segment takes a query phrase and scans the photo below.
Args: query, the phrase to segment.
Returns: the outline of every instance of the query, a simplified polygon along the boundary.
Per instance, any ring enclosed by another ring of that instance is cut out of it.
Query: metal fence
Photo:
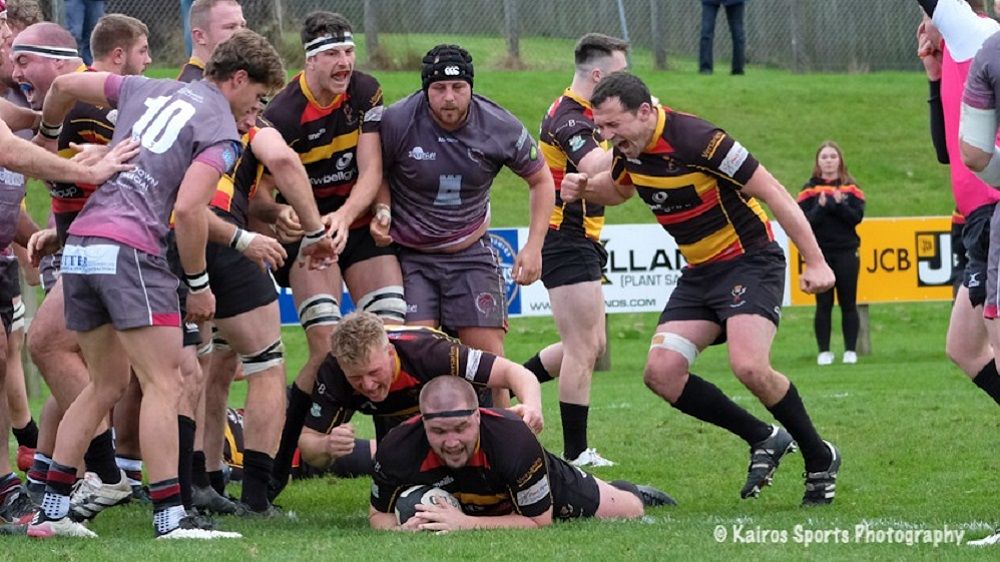
[[[300,50],[296,40],[297,27],[308,13],[318,9],[339,11],[354,23],[357,30],[365,32],[370,64],[378,67],[380,50],[371,47],[418,34],[476,35],[506,38],[507,58],[533,66],[531,50],[520,48],[523,40],[534,38],[575,38],[591,30],[629,38],[638,47],[647,49],[669,63],[672,57],[696,58],[700,34],[701,0],[388,0],[242,0],[249,26],[284,44],[282,51],[294,57]],[[865,71],[920,68],[915,58],[914,30],[919,21],[919,10],[914,0],[748,0],[746,8],[747,57],[750,64],[763,64],[800,71]],[[151,45],[160,62],[171,65],[183,60],[179,0],[106,0],[107,11],[128,13],[145,21],[151,28]],[[716,27],[715,50],[717,60],[726,61],[731,51],[727,22],[721,11]],[[53,13],[60,14],[62,0],[42,0]]]

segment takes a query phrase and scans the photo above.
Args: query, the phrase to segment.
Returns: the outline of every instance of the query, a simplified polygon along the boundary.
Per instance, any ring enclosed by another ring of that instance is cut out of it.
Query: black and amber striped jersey
[[[252,150],[251,145],[256,134],[261,130],[261,126],[255,126],[241,136],[242,151],[236,163],[232,169],[221,177],[211,203],[212,210],[222,218],[242,228],[248,228],[249,201],[255,193],[265,169]]]
[[[71,158],[77,153],[69,144],[96,144],[105,145],[109,143],[114,133],[115,120],[118,112],[110,106],[100,107],[78,101],[63,120],[63,128],[57,142],[58,154],[65,158]],[[52,198],[52,210],[57,218],[57,228],[63,240],[69,223],[82,208],[97,186],[92,184],[76,183],[46,182]],[[75,72],[90,72],[94,70],[82,65]]]
[[[358,178],[357,148],[361,133],[378,132],[383,106],[383,94],[378,81],[370,75],[355,70],[345,92],[336,96],[329,105],[321,107],[310,90],[304,73],[297,74],[269,103],[264,116],[281,134],[290,147],[298,153],[307,173],[321,214],[327,214],[340,208],[346,200]],[[366,226],[372,217],[366,212],[351,228]]]
[[[597,242],[604,224],[604,206],[583,200],[567,203],[562,200],[560,188],[564,175],[578,171],[577,167],[581,159],[595,149],[602,148],[596,133],[590,103],[568,88],[552,103],[542,121],[540,128],[540,147],[556,187],[556,202],[550,221],[550,229],[583,235]]]
[[[775,239],[767,217],[757,200],[740,190],[750,179],[760,164],[740,143],[712,124],[696,116],[657,106],[657,126],[650,142],[636,159],[629,159],[616,148],[612,168],[612,178],[620,185],[633,185],[666,231],[675,239],[682,254],[690,266],[732,259],[765,248]]]
[[[508,411],[480,408],[480,442],[465,467],[451,468],[431,449],[420,417],[409,420],[390,432],[377,448],[370,501],[376,511],[391,513],[400,494],[410,486],[422,484],[440,487],[455,496],[465,514],[473,516],[495,516],[515,513],[528,517],[539,517],[553,506],[553,488],[558,483],[550,480],[556,473],[550,468],[561,461],[543,448],[536,437],[520,418]]]
[[[862,221],[865,210],[865,193],[854,183],[843,183],[839,181],[827,181],[820,178],[813,177],[804,185],[797,198],[798,203],[811,226],[821,250],[856,250],[860,245],[860,238],[856,231],[856,226]],[[839,192],[841,200],[837,201],[834,194]]]
[[[199,57],[192,56],[186,64],[182,68],[176,80],[187,83],[193,82],[202,79],[204,74],[205,64]]]
[[[461,376],[479,388],[487,385],[496,356],[467,346],[439,331],[429,328],[393,326],[386,328],[386,333],[395,350],[394,376],[386,399],[375,404],[350,386],[341,367],[332,355],[328,355],[319,368],[312,398],[313,404],[304,426],[322,433],[327,433],[334,427],[349,421],[355,411],[373,416],[377,439],[381,439],[389,430],[417,413],[419,393],[425,383],[438,376]]]

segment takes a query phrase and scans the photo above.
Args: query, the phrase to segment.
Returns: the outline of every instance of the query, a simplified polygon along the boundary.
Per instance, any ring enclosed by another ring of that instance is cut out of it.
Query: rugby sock
[[[574,460],[588,447],[587,432],[589,405],[581,405],[568,403],[560,401],[559,403],[564,443],[563,457],[568,460]]]
[[[369,440],[365,439],[355,439],[355,446],[353,451],[349,455],[336,459],[331,466],[333,473],[339,477],[346,478],[352,478],[362,476],[369,476],[373,474],[374,470],[373,462],[371,452],[371,444]]]
[[[153,518],[156,535],[160,536],[170,532],[178,527],[181,519],[186,514],[181,503],[181,495],[180,486],[177,479],[169,479],[150,484],[149,494],[153,504],[154,513]]]
[[[268,495],[268,486],[274,465],[272,458],[265,453],[247,449],[244,453],[244,475],[241,501],[253,511],[261,512],[266,510],[269,504]]]
[[[211,486],[206,467],[206,460],[204,451],[194,451],[192,458],[192,482],[196,487],[205,488]]]
[[[47,519],[58,520],[67,516],[70,508],[70,495],[76,479],[77,468],[65,466],[53,461],[49,468],[47,479],[47,485],[44,498],[41,506]]]
[[[1000,374],[998,371],[995,359],[991,359],[972,380],[980,388],[984,391],[1000,405]]]
[[[545,368],[540,358],[540,354],[538,352],[522,365],[534,374],[539,382],[542,383],[553,380]]]
[[[47,474],[52,461],[48,456],[43,453],[36,450],[32,464],[27,473],[29,489],[33,491],[44,491],[44,487],[47,479]]]
[[[796,441],[802,452],[807,472],[821,472],[827,469],[832,461],[831,453],[818,434],[802,402],[794,384],[789,383],[789,388],[785,396],[775,404],[767,408],[777,421],[783,425]]]
[[[84,456],[85,465],[88,471],[96,473],[104,484],[117,484],[120,480],[120,471],[116,463],[113,442],[112,430],[108,429],[107,431],[93,438]]]
[[[225,497],[225,489],[226,485],[225,480],[225,476],[223,470],[218,470],[216,471],[208,471],[207,476],[211,486],[217,492]]]
[[[33,419],[29,419],[29,422],[22,428],[12,428],[12,432],[19,446],[24,446],[30,448],[37,448],[38,428]]]
[[[716,386],[690,372],[688,380],[677,400],[671,405],[682,412],[698,419],[718,426],[738,436],[751,445],[767,438],[771,432],[771,427],[736,404]]]
[[[5,503],[7,495],[14,491],[20,486],[22,482],[18,476],[13,472],[11,472],[0,478],[0,506]]]
[[[178,456],[178,476],[177,480],[180,488],[181,502],[185,509],[191,509],[192,505],[192,460],[196,428],[195,420],[181,414],[178,418],[179,443]]]
[[[642,497],[637,486],[633,483],[625,480],[616,480],[608,482],[610,485],[621,490],[629,492],[637,496],[642,501]]]
[[[142,485],[142,470],[143,464],[141,460],[120,456],[116,456],[115,460],[117,465],[125,474],[129,484],[134,488]]]
[[[287,483],[295,450],[297,446],[306,415],[311,405],[311,395],[299,389],[294,383],[289,388],[285,423],[282,433],[279,448],[273,462],[275,483],[280,487],[275,494],[279,493]]]

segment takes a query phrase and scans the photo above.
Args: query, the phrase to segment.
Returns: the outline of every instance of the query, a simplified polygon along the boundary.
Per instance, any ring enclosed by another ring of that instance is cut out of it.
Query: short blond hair
[[[340,364],[359,365],[368,360],[371,350],[377,346],[385,348],[389,343],[382,320],[377,315],[364,311],[352,313],[343,318],[336,326],[331,337],[331,353]]]

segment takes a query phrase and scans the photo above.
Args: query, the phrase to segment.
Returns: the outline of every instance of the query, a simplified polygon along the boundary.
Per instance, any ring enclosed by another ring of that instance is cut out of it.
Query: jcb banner
[[[950,217],[920,217],[916,218],[881,218],[865,219],[858,227],[861,244],[859,255],[861,261],[858,288],[858,303],[870,303],[904,301],[946,301],[951,299],[951,283],[953,267],[950,228]],[[799,290],[799,277],[804,267],[797,247],[789,243],[790,283],[791,305],[813,304],[815,297]]]

